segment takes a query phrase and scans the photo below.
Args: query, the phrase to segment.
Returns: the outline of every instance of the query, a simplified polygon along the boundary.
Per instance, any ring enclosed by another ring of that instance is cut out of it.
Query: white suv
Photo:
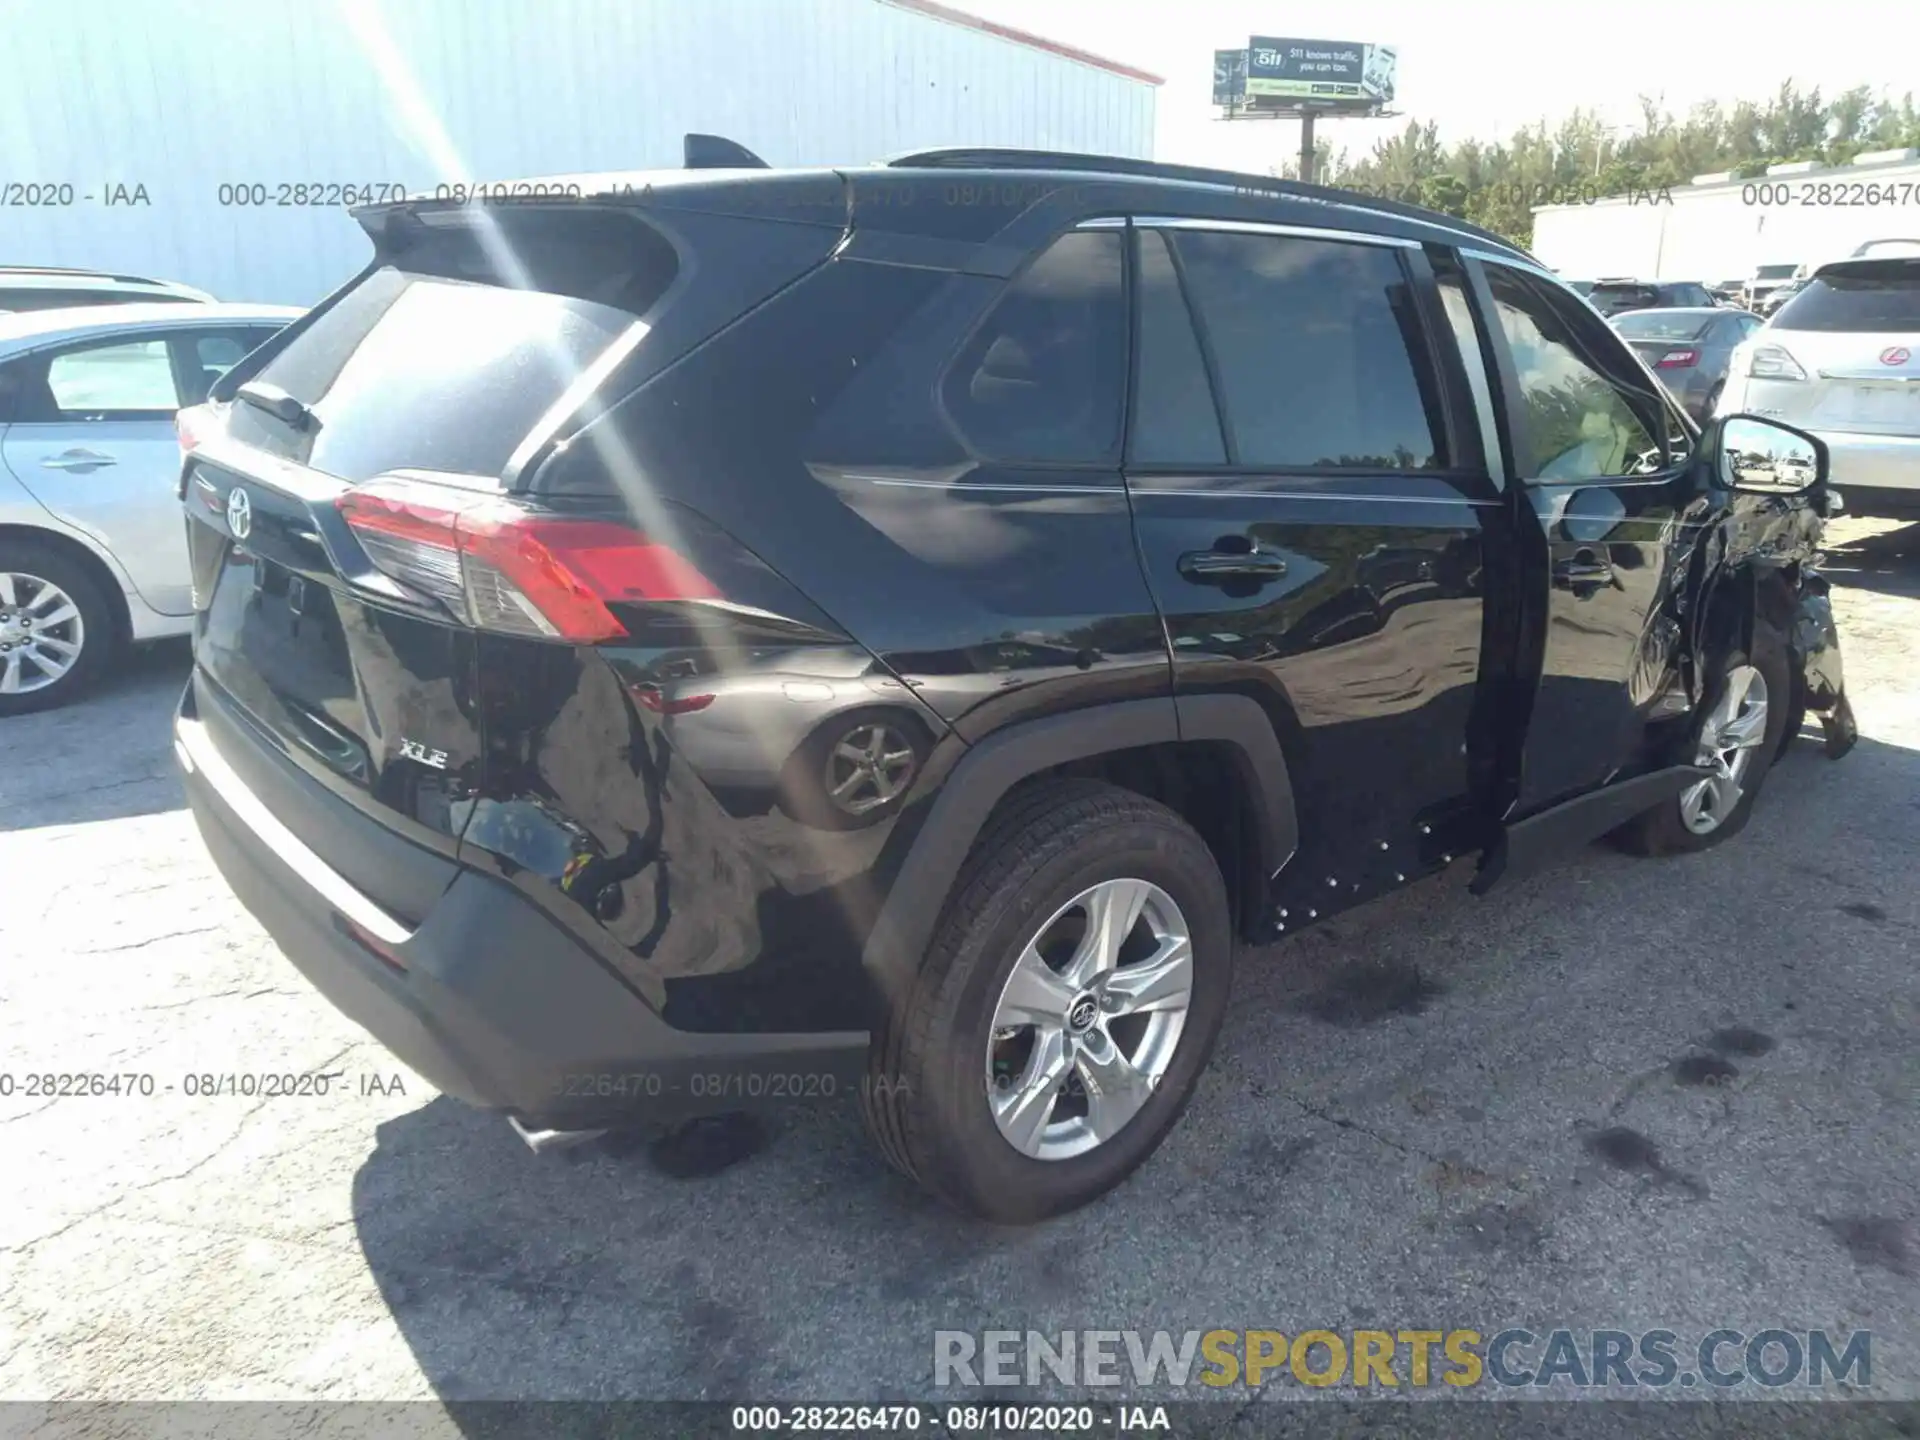
[[[1720,414],[1747,413],[1775,419],[1817,434],[1831,449],[1831,479],[1854,513],[1920,520],[1920,255],[1870,255],[1823,264],[1765,327],[1735,350],[1718,410]]]

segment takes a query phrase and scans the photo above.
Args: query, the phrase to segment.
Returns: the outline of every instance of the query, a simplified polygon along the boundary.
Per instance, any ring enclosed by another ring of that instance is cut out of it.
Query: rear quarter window
[[[1121,231],[1077,231],[1056,241],[1011,284],[961,351],[940,387],[946,414],[977,454],[999,461],[1067,464],[1109,462],[1118,456],[1124,394],[1127,346]]]

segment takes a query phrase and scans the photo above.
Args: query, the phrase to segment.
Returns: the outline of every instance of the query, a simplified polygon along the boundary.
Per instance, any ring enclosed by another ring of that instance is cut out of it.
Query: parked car
[[[1755,312],[1764,318],[1770,317],[1791,298],[1805,288],[1808,281],[1807,276],[1798,275],[1773,287],[1756,303]]]
[[[1713,413],[1724,386],[1731,354],[1740,343],[1764,324],[1759,317],[1747,311],[1719,307],[1636,310],[1616,315],[1610,322],[1615,331],[1624,337],[1692,418],[1702,422]]]
[[[185,535],[177,492],[179,461],[175,411],[201,402],[219,374],[297,313],[298,309],[252,305],[130,303],[0,316],[0,716],[67,703],[110,669],[121,646],[187,633],[193,612]]]
[[[1276,941],[1477,854],[1479,890],[1607,832],[1644,853],[1702,850],[1738,832],[1800,715],[1821,712],[1838,754],[1851,740],[1831,614],[1814,560],[1825,508],[1821,443],[1763,419],[1692,426],[1619,336],[1520,249],[1448,216],[1323,188],[1108,157],[943,149],[847,172],[744,169],[582,180],[604,205],[405,203],[356,211],[375,249],[366,272],[224,377],[185,427],[197,655],[175,728],[186,790],[207,847],[237,894],[320,991],[446,1093],[504,1113],[536,1149],[625,1123],[853,1092],[884,1155],[957,1208],[1008,1223],[1083,1205],[1147,1159],[1188,1104],[1228,1006],[1235,943]],[[831,685],[896,680],[882,700],[927,739],[906,789],[873,823],[729,805],[689,756],[699,698],[738,678],[736,730],[791,740],[785,678],[813,673]]]
[[[1580,280],[1568,280],[1562,282],[1572,291],[1583,298],[1587,297],[1594,287],[1595,282]]]
[[[1864,242],[1853,251],[1851,258],[1888,258],[1920,255],[1920,239],[1908,238],[1884,238]]]
[[[1659,308],[1704,308],[1713,306],[1714,300],[1704,285],[1694,282],[1656,282],[1625,279],[1610,279],[1597,282],[1586,296],[1589,303],[1603,315],[1608,317],[1633,310]]]
[[[1804,273],[1803,267],[1799,262],[1789,263],[1759,264],[1745,284],[1745,298],[1748,308],[1759,311],[1772,291]]]
[[[1831,454],[1832,481],[1855,512],[1891,518],[1920,518],[1920,338],[1920,255],[1872,256],[1826,263],[1732,358],[1722,409],[1745,411],[1800,426],[1818,435]]]
[[[0,314],[111,304],[209,302],[214,298],[205,292],[175,282],[85,269],[21,266],[0,266]]]

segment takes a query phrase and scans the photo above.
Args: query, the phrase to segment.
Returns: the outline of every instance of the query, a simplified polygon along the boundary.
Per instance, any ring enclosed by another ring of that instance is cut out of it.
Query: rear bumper
[[[1829,447],[1831,483],[1847,498],[1850,508],[1859,514],[1864,507],[1854,499],[1857,489],[1863,502],[1871,492],[1903,492],[1915,504],[1920,506],[1920,436],[1913,437],[1816,430],[1815,434]]]
[[[409,927],[382,911],[309,850],[246,788],[199,721],[185,715],[176,722],[176,749],[189,802],[209,851],[231,888],[300,972],[332,1003],[438,1089],[476,1106],[505,1111],[531,1128],[578,1129],[647,1120],[666,1120],[853,1093],[866,1073],[865,1032],[712,1034],[675,1030],[585,947],[505,882],[463,869],[418,927]]]

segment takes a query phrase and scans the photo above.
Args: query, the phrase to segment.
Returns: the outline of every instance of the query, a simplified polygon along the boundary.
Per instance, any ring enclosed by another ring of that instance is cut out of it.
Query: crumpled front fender
[[[1803,569],[1789,643],[1801,692],[1808,708],[1821,713],[1831,712],[1842,700],[1844,688],[1843,663],[1827,580],[1817,572]]]

